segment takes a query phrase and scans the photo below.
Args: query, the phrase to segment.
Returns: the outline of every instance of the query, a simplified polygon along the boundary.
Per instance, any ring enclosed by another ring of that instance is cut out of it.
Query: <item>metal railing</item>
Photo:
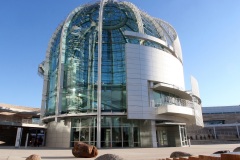
[[[22,119],[22,123],[29,124],[39,124],[40,120],[36,120],[28,119]]]
[[[169,105],[173,104],[174,105],[188,107],[193,108],[194,106],[193,102],[188,100],[183,99],[169,96],[164,96],[166,97],[162,97],[160,100],[160,102],[156,103],[155,102],[155,107],[160,107],[165,105]]]
[[[20,124],[24,124],[22,123],[27,124],[39,124],[40,120],[27,119],[23,119],[12,117],[0,117],[0,121],[1,123],[5,123]]]

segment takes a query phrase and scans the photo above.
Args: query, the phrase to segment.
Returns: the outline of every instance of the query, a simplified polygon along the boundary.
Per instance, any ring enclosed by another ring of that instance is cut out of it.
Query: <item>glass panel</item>
[[[60,41],[62,28],[61,28],[54,39],[52,45],[50,49],[49,59],[48,82],[46,99],[46,111],[45,115],[47,116],[56,114],[55,113],[56,103],[56,99],[58,80],[57,82],[58,76],[58,59],[60,51]]]
[[[95,127],[91,127],[89,128],[90,130],[90,143],[91,145],[95,145],[96,147],[96,143],[97,139],[96,140],[97,134],[97,128]]]
[[[75,118],[73,119],[72,120],[72,127],[80,127],[80,118]]]
[[[65,60],[65,68],[62,104],[63,104],[63,112],[96,112],[96,100],[97,60],[97,29],[91,26],[91,21],[98,22],[98,5],[94,5],[85,8],[84,11],[79,11],[73,18],[68,29]],[[104,8],[103,32],[102,57],[102,102],[102,108],[104,112],[118,111],[122,111],[126,110],[126,84],[125,61],[125,46],[126,41],[121,28],[124,28],[128,23],[128,27],[131,27],[133,31],[137,31],[138,29],[135,16],[130,9],[123,6],[119,10],[119,6],[114,3],[108,3]],[[88,18],[90,14],[91,18]]]
[[[167,132],[165,128],[158,128],[156,132],[157,133],[157,137],[158,145],[159,147],[168,146],[168,140],[167,135],[168,137]]]
[[[80,129],[78,128],[73,128],[72,131],[72,135],[73,139],[72,137],[73,141],[79,141],[80,133]]]
[[[131,123],[135,121],[129,120],[125,117],[122,117],[122,124],[121,122],[122,126],[126,127],[130,127]]]
[[[111,137],[111,128],[101,128],[101,146],[104,147],[112,147],[111,140],[112,142]]]
[[[73,17],[69,24],[67,31],[66,38],[65,51],[63,56],[65,57],[62,96],[62,113],[96,112],[97,104],[97,87],[96,83],[98,78],[97,76],[98,66],[98,32],[97,30],[98,22],[99,4],[98,3],[87,6],[84,6],[84,9],[80,9]],[[102,112],[109,112],[113,111],[120,112],[126,111],[126,82],[125,59],[125,45],[127,42],[123,32],[127,30],[138,32],[138,27],[136,18],[133,10],[126,5],[109,2],[105,5],[103,13],[102,47]],[[55,94],[52,94],[47,102],[54,104]],[[51,111],[49,107],[49,113],[54,111],[54,107]],[[57,62],[53,61],[53,65],[56,66]],[[56,79],[56,76],[51,79]]]
[[[111,124],[111,120],[112,122],[111,117],[102,117],[101,120],[101,126],[104,127],[109,126],[110,128]]]
[[[134,127],[134,137],[133,135],[134,141],[134,147],[140,147],[140,143],[138,142],[140,142],[139,138],[140,140],[139,132],[139,128],[138,127]]]
[[[162,50],[164,50],[164,48],[158,43],[150,41],[146,41],[148,40],[144,41],[143,45],[146,46],[148,46]],[[165,50],[166,52],[170,52],[166,50]]]
[[[91,117],[91,119],[89,125],[90,126],[96,127],[97,125],[97,117]]]
[[[122,147],[122,139],[121,128],[119,127],[113,127],[112,130],[112,147]]]
[[[141,12],[142,22],[143,20],[144,33],[155,37],[161,39],[163,38],[159,35],[159,34],[156,27],[155,27],[154,23],[152,23],[151,19]]]
[[[89,14],[94,11],[98,10],[99,5],[95,4],[96,5],[85,6],[84,10],[80,10],[72,19],[67,30],[65,59],[63,85],[62,109],[63,113],[67,113],[90,112],[96,112],[96,92],[97,66],[97,56],[96,52],[97,46],[97,36],[96,27],[91,26],[92,21],[89,17]],[[93,17],[99,17],[97,12]]]
[[[121,125],[121,117],[112,117],[112,126],[115,127],[120,127]]]
[[[181,138],[181,142],[183,146],[187,145],[188,143],[186,131],[186,127],[182,125],[179,126],[180,130]]]
[[[85,118],[81,118],[81,127],[88,127],[90,125],[92,118],[87,117]]]
[[[171,93],[160,91],[153,91],[153,98],[155,106],[155,107],[159,107],[165,105],[172,104],[180,106],[185,106],[192,107],[192,102],[188,100],[179,98],[178,96]]]
[[[80,133],[80,141],[87,143],[89,143],[89,128],[81,128]]]
[[[32,118],[32,123],[35,124],[39,124],[40,122],[40,118]]]
[[[118,116],[110,117],[103,116],[105,117],[102,117],[101,126],[102,124],[101,133],[101,146],[104,147],[136,147],[140,146],[139,133],[139,126],[138,128],[139,121],[137,120],[127,120],[126,116],[122,117],[116,117]],[[74,141],[82,141],[89,144],[96,145],[97,138],[97,134],[96,117],[83,117],[81,118],[72,118],[71,141],[71,146],[75,145],[74,144]]]
[[[123,147],[130,147],[130,144],[132,144],[131,138],[131,134],[130,127],[123,127]]]

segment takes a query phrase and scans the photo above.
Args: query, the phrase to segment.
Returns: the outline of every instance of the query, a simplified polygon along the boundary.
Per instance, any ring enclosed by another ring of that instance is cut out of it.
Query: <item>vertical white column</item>
[[[16,137],[15,143],[15,147],[18,148],[21,146],[22,132],[23,128],[19,127],[18,126]]]
[[[217,139],[215,127],[213,127],[214,131],[214,135],[215,139]]]
[[[56,101],[55,116],[55,122],[58,122],[58,118],[59,114],[61,111],[62,96],[63,80],[64,72],[63,67],[64,69],[64,64],[61,60],[60,58],[59,63],[58,78],[57,92]]]
[[[28,141],[29,133],[27,133],[25,143],[25,147],[26,149],[28,145]]]
[[[186,125],[184,126],[184,130],[185,134],[184,132],[184,138],[185,144],[183,145],[187,145],[188,144],[189,146],[189,142],[187,138],[187,134]]]
[[[101,73],[102,55],[102,25],[103,15],[103,11],[104,3],[108,0],[103,0],[100,2],[99,15],[98,32],[98,77],[97,86],[98,84],[97,91],[97,105],[98,103],[97,110],[97,148],[101,148],[101,84],[102,86],[101,77]]]
[[[92,129],[90,124],[88,128],[89,133],[88,138],[89,136],[89,140],[88,143],[91,144],[91,135]]]
[[[47,93],[48,79],[48,72],[46,71],[44,71],[44,82],[42,94],[42,100],[41,104],[40,119],[42,119],[45,115],[46,106],[46,102],[47,96],[46,98]],[[43,121],[39,122],[42,123],[42,122]]]
[[[182,137],[181,130],[181,126],[179,124],[179,132],[180,140],[181,148],[183,146]]]
[[[62,104],[61,105],[62,101],[62,92],[63,84],[64,72],[64,68],[65,54],[64,56],[65,48],[65,44],[62,44],[63,39],[61,36],[60,48],[60,52],[58,58],[59,58],[58,71],[58,76],[57,83],[58,81],[57,90],[56,100],[55,117],[55,122],[59,121],[58,120],[59,113],[61,112]],[[62,34],[66,34],[67,31],[66,30],[62,30]]]
[[[44,71],[44,82],[42,94],[42,99],[41,106],[40,119],[41,119],[46,115],[44,115],[46,111],[47,108],[46,107],[47,94],[48,86],[48,82],[49,78],[48,80],[49,70],[49,65],[51,50],[53,43],[55,40],[57,36],[59,31],[61,28],[63,24],[61,24],[61,26],[60,24],[51,38],[50,43],[49,41],[48,48],[46,54],[46,58],[43,65]],[[42,124],[42,121],[39,123]]]
[[[123,138],[124,140],[123,133],[123,126],[121,125],[121,141],[122,139],[121,144],[123,148]],[[124,123],[121,122],[122,125]]]
[[[157,148],[157,144],[156,131],[156,127],[155,120],[151,120],[151,131],[152,145],[153,148]]]
[[[237,134],[239,139],[240,139],[239,134],[238,124],[237,126],[236,124]]]

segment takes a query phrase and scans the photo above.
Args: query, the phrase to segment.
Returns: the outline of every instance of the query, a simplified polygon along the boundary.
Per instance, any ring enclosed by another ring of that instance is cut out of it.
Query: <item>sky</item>
[[[132,0],[128,0],[153,17],[156,17],[168,22],[174,27],[178,34],[182,48],[184,72],[186,90],[191,90],[190,79],[191,75],[195,77],[198,81],[201,99],[203,107],[214,106],[221,106],[240,105],[240,36],[240,0]],[[41,107],[43,80],[37,73],[38,65],[45,59],[45,55],[50,38],[59,24],[65,20],[67,16],[72,10],[81,5],[94,1],[84,0],[43,0],[39,1],[27,0],[0,0],[0,103],[4,103],[23,106],[36,107]]]

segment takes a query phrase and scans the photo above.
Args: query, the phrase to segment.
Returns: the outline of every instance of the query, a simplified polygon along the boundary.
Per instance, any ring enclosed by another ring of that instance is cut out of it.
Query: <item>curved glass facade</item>
[[[68,113],[75,112],[73,113],[86,112],[96,112],[97,106],[97,100],[98,58],[98,21],[99,5],[91,5],[81,10],[72,18],[67,32],[66,41],[66,50],[64,66],[64,72],[62,96],[62,113]],[[106,112],[117,111],[126,111],[126,87],[125,54],[125,50],[124,46],[127,41],[123,34],[123,31],[128,30],[137,32],[138,30],[136,19],[133,13],[128,7],[114,3],[107,3],[104,7],[103,15],[102,48],[102,111]]]
[[[146,15],[147,14],[142,13],[141,15],[143,23],[144,29],[144,33],[151,36],[161,39],[163,39],[163,37],[161,37],[159,32],[158,31],[156,27],[153,23]]]
[[[61,28],[56,34],[54,38],[53,36],[53,43],[51,43],[51,45],[49,53],[49,63],[48,78],[48,82],[46,98],[46,112],[45,114],[46,116],[51,115],[55,115],[56,101],[57,92],[58,78],[58,68],[59,62],[60,46],[61,34],[62,26]]]
[[[59,110],[60,114],[71,113],[75,113],[96,112],[97,108],[97,90],[98,68],[98,35],[99,3],[82,6],[77,12],[74,12],[69,20],[67,27],[63,31],[62,26],[60,29],[52,40],[52,45],[49,58],[49,63],[48,82],[45,107],[45,116],[54,115],[56,109],[57,101],[59,101]],[[168,52],[162,44],[147,40],[126,36],[124,35],[124,31],[139,32],[139,26],[143,25],[143,30],[145,34],[158,38],[162,40],[166,41],[167,37],[162,37],[159,31],[156,27],[160,26],[159,22],[153,22],[154,19],[151,18],[145,13],[138,11],[141,21],[137,20],[136,15],[137,15],[132,4],[108,1],[104,6],[103,11],[102,44],[102,75],[101,79],[102,83],[102,92],[101,94],[102,104],[101,108],[102,112],[121,111],[119,112],[126,111],[126,74],[125,51],[125,44],[127,43],[138,44],[153,47]],[[62,68],[63,72],[60,72],[63,75],[59,75],[59,59],[60,55],[62,58],[63,64]],[[57,100],[57,85],[62,82],[62,87],[60,90],[59,100]],[[65,49],[64,51],[60,53],[61,47]],[[59,81],[59,76],[63,76],[63,79]],[[61,36],[63,32],[65,32],[66,36]],[[65,43],[60,42],[62,37]]]
[[[157,120],[175,122],[180,123],[185,121],[181,112],[176,114],[175,118],[166,112],[160,112],[161,107],[165,107],[170,104],[173,107],[185,106],[194,109],[190,94],[186,96],[183,71],[181,47],[179,40],[175,31],[167,22],[152,17],[141,11],[130,2],[125,2],[109,0],[101,0],[101,1],[81,6],[72,11],[64,22],[58,28],[51,39],[47,53],[46,60],[41,65],[41,74],[44,74],[43,101],[42,99],[41,118],[48,126],[48,135],[47,146],[56,147],[56,145],[73,146],[74,142],[80,141],[95,145],[100,148],[105,147],[150,147],[160,145],[174,146],[185,144],[176,141],[182,138],[176,137],[177,134],[185,135],[179,132],[178,124],[171,130],[164,124],[157,124]],[[57,135],[60,131],[62,133],[56,139],[52,135]],[[169,89],[164,89],[160,84],[170,84],[163,86]],[[166,140],[168,139],[175,139],[176,142]],[[189,114],[190,119],[195,116]],[[176,92],[172,91],[182,88]],[[175,85],[177,88],[170,88]]]

